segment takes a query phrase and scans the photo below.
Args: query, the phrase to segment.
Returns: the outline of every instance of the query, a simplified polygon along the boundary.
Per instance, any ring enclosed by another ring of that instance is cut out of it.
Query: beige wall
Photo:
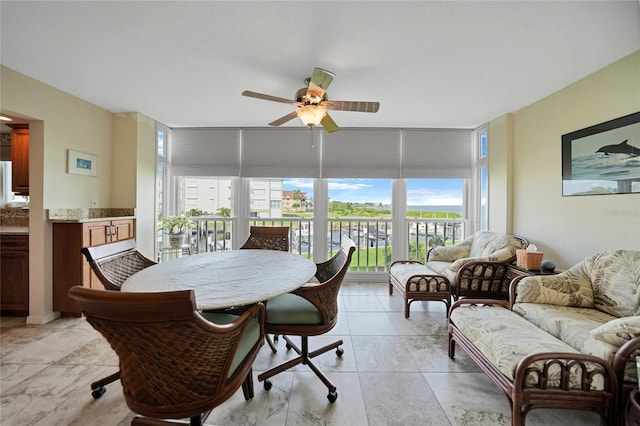
[[[640,250],[640,194],[627,194],[563,197],[561,182],[561,135],[609,120],[640,111],[640,51],[608,66],[513,114],[513,122],[511,127],[507,117],[500,117],[490,124],[490,154],[492,161],[495,154],[505,161],[509,161],[509,146],[512,150],[512,173],[505,175],[504,169],[508,166],[502,165],[490,173],[491,214],[489,228],[512,232],[526,237],[545,253],[545,257],[554,260],[560,269],[564,269],[597,252],[609,249],[629,249]],[[494,201],[501,209],[494,210]],[[495,152],[506,148],[506,153]],[[511,184],[512,192],[508,188]]]
[[[29,323],[45,323],[56,317],[52,310],[52,228],[45,215],[45,210],[55,208],[90,208],[92,200],[97,200],[97,207],[136,207],[137,193],[153,194],[154,188],[153,182],[145,189],[136,188],[137,181],[135,160],[140,157],[155,159],[155,148],[151,148],[151,154],[140,154],[140,149],[147,149],[155,140],[155,130],[149,131],[150,119],[136,116],[137,125],[130,129],[121,129],[115,125],[114,114],[87,102],[3,66],[0,70],[1,111],[30,120],[30,217],[29,221],[30,265],[30,308]],[[67,149],[89,153],[97,156],[97,177],[67,174]],[[113,166],[114,152],[121,158],[134,161],[132,171],[121,174],[122,168]],[[114,135],[116,130],[124,142],[134,140],[139,142],[130,146],[125,143],[115,148]],[[147,174],[153,169],[144,159],[144,169]],[[114,176],[113,169],[117,169],[117,185],[113,182]],[[154,210],[152,202],[143,208]],[[114,187],[120,191],[116,197]]]
[[[112,182],[112,203],[114,207],[127,206],[135,206],[137,221],[136,227],[137,243],[138,249],[149,258],[153,260],[155,251],[154,243],[155,239],[155,150],[156,136],[155,121],[138,113],[131,112],[114,114],[114,128],[113,157],[117,164],[117,172],[113,173]]]
[[[512,233],[512,190],[513,184],[512,180],[513,150],[512,138],[513,124],[513,114],[507,114],[489,123],[489,163],[488,172],[489,190],[490,210],[488,215],[489,221],[489,229],[495,232]]]

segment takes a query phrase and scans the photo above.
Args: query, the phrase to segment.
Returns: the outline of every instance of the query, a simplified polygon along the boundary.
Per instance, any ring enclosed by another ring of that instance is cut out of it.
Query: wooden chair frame
[[[77,301],[88,322],[106,338],[119,357],[122,384],[126,402],[130,409],[143,417],[135,417],[131,424],[158,424],[160,419],[190,419],[190,425],[201,425],[213,408],[225,401],[241,386],[246,400],[253,397],[252,363],[264,341],[264,304],[257,304],[249,308],[237,319],[230,324],[217,325],[208,321],[197,312],[193,290],[151,293],[128,293],[97,290],[74,286],[68,294]],[[260,336],[231,375],[230,368],[242,337],[255,317],[260,325]]]

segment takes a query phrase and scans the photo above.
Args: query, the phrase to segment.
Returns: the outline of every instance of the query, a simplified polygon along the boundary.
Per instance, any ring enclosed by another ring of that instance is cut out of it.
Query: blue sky
[[[407,205],[444,205],[453,206],[462,205],[463,189],[463,179],[408,179],[407,184]],[[329,179],[329,198],[334,201],[355,202],[362,203],[367,202],[387,204],[391,204],[391,179]],[[300,190],[312,195],[313,187],[313,179],[284,179],[284,190]]]

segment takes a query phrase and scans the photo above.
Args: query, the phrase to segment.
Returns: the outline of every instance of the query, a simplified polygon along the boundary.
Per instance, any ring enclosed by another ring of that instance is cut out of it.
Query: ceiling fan
[[[326,111],[331,110],[351,111],[376,113],[380,106],[379,102],[347,101],[331,101],[327,99],[326,90],[334,78],[334,73],[320,68],[314,68],[312,76],[304,81],[308,85],[298,90],[295,94],[294,100],[259,93],[251,91],[243,91],[241,95],[255,98],[296,105],[299,109],[270,123],[271,126],[279,126],[298,116],[306,126],[311,128],[320,124],[330,133],[340,129]]]

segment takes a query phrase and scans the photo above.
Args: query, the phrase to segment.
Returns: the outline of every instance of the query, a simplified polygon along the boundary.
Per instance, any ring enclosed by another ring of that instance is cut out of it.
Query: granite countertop
[[[79,223],[103,221],[107,220],[130,219],[135,219],[135,209],[131,208],[76,208],[74,209],[52,209],[48,210],[48,216],[49,222],[56,223]]]
[[[29,234],[28,226],[8,225],[0,225],[0,235],[23,235],[28,236]]]
[[[113,220],[134,219],[137,217],[133,216],[104,216],[106,217],[92,218],[56,218],[54,219],[50,218],[48,222],[55,223],[81,223],[96,222]]]

